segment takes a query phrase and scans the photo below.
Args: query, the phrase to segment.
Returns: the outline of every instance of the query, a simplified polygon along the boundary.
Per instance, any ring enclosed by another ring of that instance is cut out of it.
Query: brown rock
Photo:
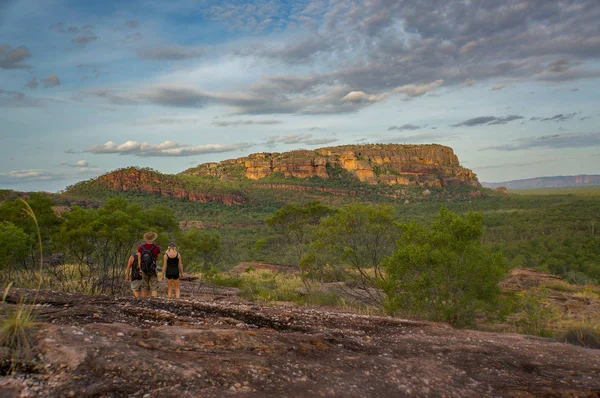
[[[337,170],[343,170],[355,176],[359,181],[371,184],[402,185],[418,185],[440,188],[444,186],[463,186],[480,187],[475,173],[460,166],[458,159],[451,148],[439,145],[391,145],[353,145],[319,149],[314,151],[302,150],[283,153],[259,153],[243,158],[215,163],[203,164],[188,170],[182,174],[222,177],[226,176],[243,175],[249,179],[258,180],[278,172],[286,177],[309,178],[316,177],[327,179]]]

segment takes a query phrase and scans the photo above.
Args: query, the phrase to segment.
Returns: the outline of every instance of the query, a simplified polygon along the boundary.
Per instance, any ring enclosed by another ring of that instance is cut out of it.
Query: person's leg
[[[174,282],[175,294],[176,298],[180,298],[180,292],[179,279],[174,279],[173,282]]]
[[[153,275],[149,276],[149,284],[152,298],[153,297],[157,297],[158,283],[157,275]]]
[[[168,289],[168,293],[167,295],[170,299],[172,296],[172,292],[173,280],[171,279],[167,279]]]
[[[142,276],[142,280],[141,287],[142,292],[141,296],[144,297],[148,297],[150,292],[150,277],[147,275],[143,274]]]
[[[140,293],[142,282],[141,280],[135,280],[131,281],[131,289],[134,296],[135,297],[139,297],[140,295]]]

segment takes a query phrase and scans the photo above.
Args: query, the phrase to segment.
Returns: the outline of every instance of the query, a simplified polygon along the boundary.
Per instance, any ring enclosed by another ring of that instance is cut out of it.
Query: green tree
[[[27,256],[32,243],[31,242],[31,237],[20,228],[9,222],[0,222],[0,269],[4,270],[8,270],[8,279],[10,279],[10,273],[15,267],[15,265],[21,263]]]
[[[394,220],[394,209],[390,206],[369,206],[354,204],[344,206],[333,215],[322,220],[315,234],[316,238],[312,245],[309,253],[302,259],[301,268],[306,278],[322,278],[325,267],[336,266],[342,266],[341,270],[345,279],[362,291],[361,296],[367,295],[374,302],[381,303],[381,298],[370,289],[376,288],[386,280],[386,275],[381,266],[382,260],[394,252],[396,240],[400,237],[400,228]]]
[[[331,208],[322,204],[318,201],[311,201],[305,205],[293,204],[288,204],[277,210],[273,216],[265,220],[266,224],[281,232],[287,239],[289,244],[293,246],[295,255],[294,261],[297,266],[310,242],[312,233],[323,217],[333,214],[335,211]]]
[[[113,293],[120,284],[120,277],[128,258],[142,241],[143,234],[149,230],[157,232],[159,236],[157,243],[164,247],[168,243],[169,235],[177,231],[178,225],[171,211],[164,207],[157,207],[144,210],[138,205],[128,203],[124,198],[114,198],[106,201],[104,206],[97,210],[76,208],[66,216],[66,221],[61,227],[57,238],[66,252],[78,265],[79,278],[83,283],[87,280],[94,284],[94,290],[100,290]],[[56,275],[63,284],[72,276],[66,275]],[[89,274],[94,278],[88,279],[83,277]]]
[[[475,314],[480,311],[491,311],[496,309],[499,292],[498,283],[503,275],[503,257],[483,248],[481,242],[484,232],[481,214],[470,212],[465,217],[461,217],[445,209],[441,209],[433,223],[428,228],[411,222],[402,226],[403,234],[398,243],[398,250],[390,257],[382,262],[389,278],[383,285],[387,298],[385,305],[390,312],[402,311],[417,316],[424,316],[431,320],[448,322],[456,326],[467,326],[474,322]]]
[[[32,193],[27,202],[34,212],[37,218],[42,240],[43,250],[45,254],[51,253],[55,247],[54,238],[60,227],[62,220],[55,215],[53,208],[54,204],[50,198],[43,194],[39,193]],[[30,264],[35,264],[38,250],[37,229],[34,222],[25,212],[25,205],[19,200],[15,200],[4,203],[0,207],[0,221],[9,222],[23,231],[30,237],[29,241],[30,245],[26,263],[24,258],[19,261],[25,265]]]
[[[198,267],[205,271],[215,264],[219,260],[221,245],[221,238],[218,233],[210,231],[191,230],[179,236],[177,244],[179,250],[182,254],[182,259],[187,267],[195,268]]]

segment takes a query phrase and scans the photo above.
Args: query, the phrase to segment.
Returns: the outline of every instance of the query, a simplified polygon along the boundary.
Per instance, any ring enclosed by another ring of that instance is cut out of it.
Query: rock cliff
[[[204,192],[200,189],[185,187],[183,183],[167,176],[151,170],[145,169],[130,168],[120,170],[100,176],[97,180],[101,186],[114,191],[128,191],[139,192],[158,195],[204,203],[216,202],[231,206],[246,203],[246,199],[241,194],[212,192]]]
[[[461,167],[458,159],[451,148],[439,145],[390,145],[364,145],[342,146],[312,150],[300,150],[282,153],[257,153],[246,157],[219,162],[202,164],[183,173],[187,175],[212,176],[224,180],[245,177],[252,180],[258,180],[278,173],[286,177],[308,178],[317,177],[324,179],[332,178],[340,172],[346,172],[363,182],[370,184],[443,187],[448,186],[465,186],[476,187],[480,186],[476,176],[471,170]]]

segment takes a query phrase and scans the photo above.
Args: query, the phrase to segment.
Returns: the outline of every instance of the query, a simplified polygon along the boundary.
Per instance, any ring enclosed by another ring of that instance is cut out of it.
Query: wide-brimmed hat
[[[155,241],[157,239],[158,235],[154,232],[148,232],[146,233],[145,233],[143,238],[145,242],[151,243]]]

